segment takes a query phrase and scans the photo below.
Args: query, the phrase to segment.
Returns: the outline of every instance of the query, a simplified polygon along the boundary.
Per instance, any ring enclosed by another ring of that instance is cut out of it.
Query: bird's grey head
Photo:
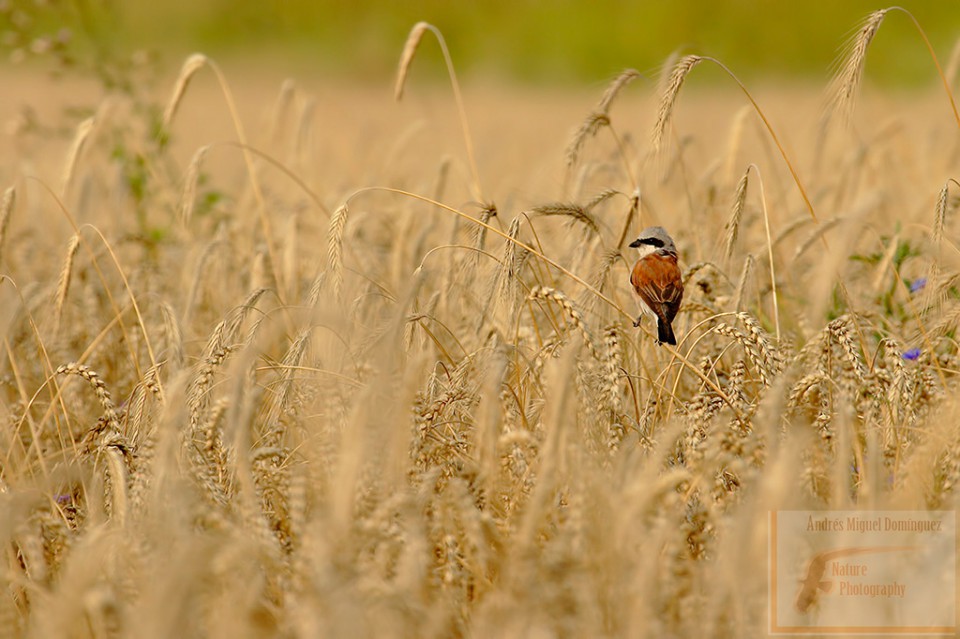
[[[628,246],[638,249],[642,256],[644,256],[662,249],[666,252],[676,254],[676,247],[671,237],[663,227],[657,226],[645,228],[636,240]]]

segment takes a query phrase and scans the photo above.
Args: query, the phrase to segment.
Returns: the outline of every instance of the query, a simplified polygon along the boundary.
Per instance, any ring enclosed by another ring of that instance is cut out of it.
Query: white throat
[[[641,259],[657,251],[657,247],[647,244],[642,244],[636,249],[638,253],[638,258]]]

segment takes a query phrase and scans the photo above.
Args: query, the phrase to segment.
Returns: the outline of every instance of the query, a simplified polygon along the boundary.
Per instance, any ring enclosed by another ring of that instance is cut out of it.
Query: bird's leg
[[[636,328],[640,326],[642,317],[642,312],[633,323],[633,326]]]

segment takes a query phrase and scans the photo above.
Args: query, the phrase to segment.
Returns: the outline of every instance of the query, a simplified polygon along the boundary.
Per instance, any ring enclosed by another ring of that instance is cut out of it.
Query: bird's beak
[[[629,247],[634,248],[639,248],[641,245],[641,240],[637,239],[630,244]]]

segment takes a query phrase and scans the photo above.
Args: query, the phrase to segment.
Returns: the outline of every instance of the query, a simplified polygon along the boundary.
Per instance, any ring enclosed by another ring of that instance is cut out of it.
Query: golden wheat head
[[[421,21],[414,25],[409,34],[404,46],[400,59],[395,87],[395,100],[400,101],[402,98],[405,82],[412,61],[425,32],[434,28],[431,24]]]

